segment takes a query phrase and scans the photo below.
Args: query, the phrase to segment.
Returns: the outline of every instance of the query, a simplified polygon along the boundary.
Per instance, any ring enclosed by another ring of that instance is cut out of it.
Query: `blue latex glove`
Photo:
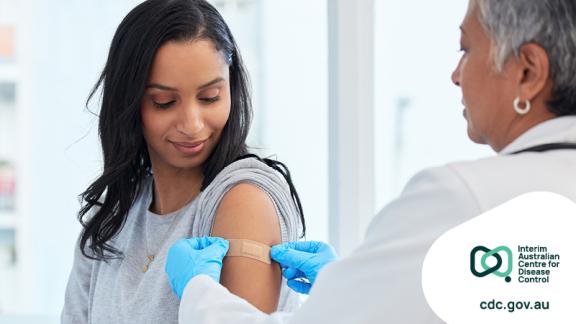
[[[219,282],[222,265],[222,261],[228,250],[229,246],[229,241],[216,237],[196,237],[198,238],[182,239],[173,244],[168,252],[165,268],[170,283],[174,292],[180,299],[188,282],[195,276],[202,274],[208,275],[217,282]]]
[[[302,242],[291,242],[273,246],[270,253],[272,258],[280,264],[283,269],[283,275],[288,281],[288,286],[299,293],[308,294],[311,288],[314,283],[318,273],[324,266],[334,261],[338,258],[336,253],[332,246],[326,243],[314,241],[306,241]]]

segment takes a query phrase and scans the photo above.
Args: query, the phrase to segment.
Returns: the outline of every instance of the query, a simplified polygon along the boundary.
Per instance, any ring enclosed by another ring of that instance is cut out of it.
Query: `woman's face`
[[[464,20],[461,27],[461,46],[463,53],[456,69],[452,75],[452,81],[462,89],[462,102],[465,107],[463,114],[468,124],[468,135],[471,140],[477,143],[490,145],[497,152],[505,146],[510,127],[516,115],[512,104],[518,90],[516,84],[507,76],[514,67],[514,59],[507,60],[502,72],[497,72],[492,62],[490,54],[491,46],[490,40],[478,18],[479,10],[474,0],[471,0]]]
[[[147,143],[151,161],[155,171],[159,168],[170,168],[187,169],[200,167],[209,156],[218,142],[229,116],[231,104],[228,66],[221,54],[208,39],[183,42],[168,42],[157,51],[143,98],[141,102],[141,114],[144,137]]]

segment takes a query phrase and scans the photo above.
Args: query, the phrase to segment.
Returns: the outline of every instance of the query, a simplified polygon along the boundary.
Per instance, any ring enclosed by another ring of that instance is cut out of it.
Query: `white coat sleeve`
[[[381,324],[386,323],[443,323],[428,306],[422,290],[421,273],[424,258],[430,246],[444,232],[471,218],[480,214],[480,208],[468,186],[449,166],[424,171],[416,175],[408,184],[400,197],[384,208],[373,220],[363,243],[349,256],[324,268],[319,275],[306,303],[290,317],[277,313],[270,315],[262,313],[242,299],[229,293],[226,289],[206,277],[199,277],[192,279],[185,291],[180,308],[180,324],[204,324],[223,323],[246,324],[250,323],[267,324],[289,323],[293,324],[316,323],[346,324],[355,323]]]
[[[193,323],[212,324],[228,323],[243,324],[274,324],[289,323],[290,314],[277,312],[270,315],[262,312],[245,300],[237,296],[232,294],[224,287],[208,276],[204,275],[200,275],[191,279],[184,291],[179,309],[179,324],[189,324]]]

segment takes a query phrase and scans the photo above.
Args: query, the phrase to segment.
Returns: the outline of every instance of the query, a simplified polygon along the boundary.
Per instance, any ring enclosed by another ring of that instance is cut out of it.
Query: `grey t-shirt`
[[[125,254],[123,258],[106,262],[90,260],[82,255],[78,245],[75,248],[75,259],[66,290],[65,303],[61,317],[62,324],[103,323],[107,324],[122,323],[178,323],[179,300],[170,287],[164,268],[167,250],[175,241],[184,238],[210,235],[216,210],[223,196],[235,185],[241,183],[250,183],[256,185],[269,195],[275,205],[280,225],[282,242],[297,241],[300,226],[298,213],[287,184],[280,174],[263,163],[253,158],[249,158],[234,162],[221,171],[209,186],[193,200],[179,210],[167,215],[160,216],[149,211],[149,207],[152,200],[152,176],[147,177],[143,183],[143,188],[129,212],[124,226],[119,234],[112,240],[112,244]],[[287,287],[283,279],[278,310],[283,311],[291,311],[298,307],[298,296]],[[143,271],[149,254],[154,254],[155,258],[146,272]]]

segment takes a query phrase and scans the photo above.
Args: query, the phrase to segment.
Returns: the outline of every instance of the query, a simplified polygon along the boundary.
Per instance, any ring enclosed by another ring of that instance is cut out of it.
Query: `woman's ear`
[[[522,100],[528,100],[532,101],[548,88],[547,86],[550,81],[550,65],[548,55],[544,48],[534,43],[527,43],[520,48],[518,55],[518,60],[519,66],[522,70],[522,77],[520,81],[518,94]]]

